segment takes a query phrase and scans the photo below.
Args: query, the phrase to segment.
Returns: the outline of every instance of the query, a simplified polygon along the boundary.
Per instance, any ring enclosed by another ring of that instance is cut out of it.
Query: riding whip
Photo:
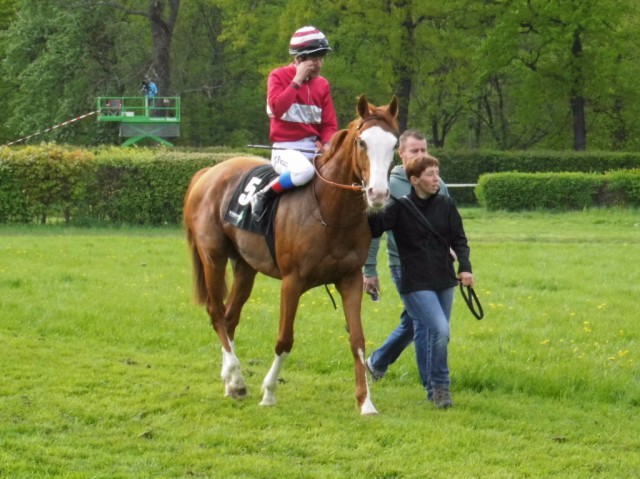
[[[288,148],[282,147],[275,147],[267,145],[256,145],[250,144],[245,147],[258,149],[279,150],[291,150],[298,151],[304,153],[317,153],[317,150],[307,149]]]

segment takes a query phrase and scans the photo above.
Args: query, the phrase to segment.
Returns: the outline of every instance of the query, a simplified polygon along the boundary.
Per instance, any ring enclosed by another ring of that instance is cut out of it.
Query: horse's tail
[[[188,221],[190,204],[190,198],[193,188],[200,178],[209,168],[204,168],[195,173],[191,180],[185,195],[183,215],[184,226],[186,233],[187,239],[192,261],[192,271],[194,290],[194,300],[199,304],[205,304],[208,296],[204,271],[204,265],[198,251],[193,232]]]
[[[204,266],[196,245],[195,244],[192,232],[188,227],[187,229],[187,237],[192,260],[192,273],[194,289],[194,299],[199,304],[205,304],[207,300],[208,296],[204,272]]]

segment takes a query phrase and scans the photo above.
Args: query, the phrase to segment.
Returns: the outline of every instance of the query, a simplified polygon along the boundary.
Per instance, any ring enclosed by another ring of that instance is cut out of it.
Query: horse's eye
[[[357,146],[363,149],[366,149],[366,145],[365,141],[361,138],[358,138],[356,141]]]

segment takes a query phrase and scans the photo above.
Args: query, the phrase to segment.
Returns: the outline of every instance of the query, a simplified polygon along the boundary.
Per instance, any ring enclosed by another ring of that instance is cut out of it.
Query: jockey
[[[314,27],[307,26],[297,30],[291,38],[289,52],[293,57],[293,63],[274,69],[268,77],[267,98],[267,112],[270,119],[270,139],[274,148],[271,159],[272,166],[280,176],[251,198],[252,214],[259,222],[262,218],[267,203],[285,190],[308,183],[314,175],[315,171],[312,162],[315,155],[323,153],[328,147],[331,139],[337,130],[337,121],[332,99],[329,82],[320,73],[326,54],[331,51],[328,41],[323,33]]]

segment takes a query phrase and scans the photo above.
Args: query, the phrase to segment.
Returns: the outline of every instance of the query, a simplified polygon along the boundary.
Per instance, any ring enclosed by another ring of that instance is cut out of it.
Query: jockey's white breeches
[[[295,186],[304,185],[312,179],[315,173],[314,165],[311,163],[315,153],[305,153],[296,150],[307,150],[316,151],[315,138],[308,138],[303,140],[295,142],[274,142],[272,146],[275,148],[286,148],[272,150],[271,162],[274,169],[278,174],[289,172],[291,181]]]

